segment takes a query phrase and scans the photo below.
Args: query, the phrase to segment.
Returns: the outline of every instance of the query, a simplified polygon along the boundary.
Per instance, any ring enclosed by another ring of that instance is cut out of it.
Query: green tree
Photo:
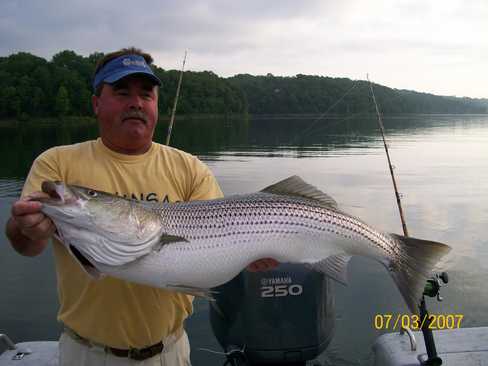
[[[232,114],[317,113],[328,111],[333,114],[374,113],[368,82],[321,76],[300,74],[290,77],[276,76],[270,73],[260,76],[240,74],[230,78],[223,78],[210,71],[197,72],[185,71],[183,78],[183,83],[177,110],[177,114]],[[54,55],[51,61],[23,52],[0,58],[0,118],[17,118],[28,116],[42,116],[71,115],[88,116],[92,114],[90,97],[92,93],[91,81],[96,63],[104,54],[97,51],[85,57],[68,49]],[[398,90],[375,84],[375,94],[383,113],[488,113],[488,99],[445,97],[405,90]],[[179,70],[167,70],[154,66],[155,73],[162,81],[159,97],[159,108],[161,115],[169,113],[173,106],[179,75]]]
[[[2,98],[5,102],[5,117],[16,117],[20,116],[22,112],[21,107],[20,99],[18,95],[16,87],[10,86],[4,89]]]
[[[70,102],[68,92],[66,88],[62,85],[61,85],[58,90],[55,101],[55,109],[57,116],[63,116],[67,115],[70,110]]]

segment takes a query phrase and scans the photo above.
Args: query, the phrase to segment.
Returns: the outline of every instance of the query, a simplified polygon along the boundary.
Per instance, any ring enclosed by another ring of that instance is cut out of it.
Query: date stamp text
[[[376,330],[399,330],[402,328],[408,328],[412,330],[420,330],[425,326],[432,330],[439,330],[460,328],[464,315],[462,314],[432,314],[428,316],[421,317],[417,315],[403,314],[375,314],[373,321],[373,325]]]

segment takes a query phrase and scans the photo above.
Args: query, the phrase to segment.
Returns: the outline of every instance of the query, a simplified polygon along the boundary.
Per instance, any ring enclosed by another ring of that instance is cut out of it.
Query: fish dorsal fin
[[[318,201],[326,207],[331,209],[338,210],[337,202],[333,198],[311,185],[302,180],[299,176],[295,175],[260,190],[263,192],[280,195],[300,197]]]

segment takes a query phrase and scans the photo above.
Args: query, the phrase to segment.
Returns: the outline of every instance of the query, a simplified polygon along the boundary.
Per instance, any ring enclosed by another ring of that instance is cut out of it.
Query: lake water
[[[171,144],[197,155],[211,167],[226,195],[256,191],[295,173],[333,197],[343,209],[383,231],[402,233],[382,142],[374,120],[350,119],[276,119],[211,121],[203,120],[176,121]],[[384,122],[410,235],[449,244],[453,249],[446,264],[450,277],[449,286],[442,288],[443,302],[428,301],[429,311],[438,314],[463,314],[462,327],[488,326],[488,288],[486,284],[488,271],[488,116],[415,116],[386,118]],[[374,261],[354,257],[349,267],[349,286],[336,285],[336,333],[332,342],[320,359],[325,364],[370,365],[373,359],[371,347],[376,337],[386,331],[374,329],[373,320],[376,314],[404,314],[407,310],[398,291],[384,268]],[[59,336],[59,327],[56,322],[57,300],[52,254],[49,249],[37,258],[23,258],[11,249],[2,231],[0,238],[0,272],[1,276],[0,333],[6,333],[16,342],[32,340],[53,340]],[[81,126],[39,123],[24,125],[0,124],[0,223],[4,228],[11,204],[19,194],[32,160],[42,151],[54,145],[73,143],[98,136],[96,126],[88,124]],[[221,350],[212,334],[208,319],[208,304],[197,299],[194,314],[188,321],[187,326],[192,345],[192,360],[194,365],[219,365],[224,363],[223,356],[198,350],[202,348]],[[165,139],[165,127],[157,129],[155,140],[161,142]]]

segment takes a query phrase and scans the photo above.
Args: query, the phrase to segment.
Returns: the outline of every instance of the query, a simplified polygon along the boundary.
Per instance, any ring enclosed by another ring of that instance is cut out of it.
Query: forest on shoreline
[[[241,74],[226,78],[221,77],[210,71],[185,71],[177,112],[178,115],[265,115],[288,114],[350,114],[375,113],[368,81],[299,74],[295,76],[286,77],[269,74],[260,76]],[[96,62],[104,54],[96,52],[86,57],[69,50],[58,52],[50,61],[23,51],[0,59],[0,119],[27,120],[31,118],[56,117],[83,117],[92,116],[91,103],[91,82]],[[376,98],[383,114],[417,113],[428,114],[488,114],[488,100],[464,97],[440,96],[413,91],[394,89],[373,83]],[[165,70],[157,66],[152,67],[163,83],[159,97],[159,110],[162,117],[169,115],[173,104],[179,75],[179,70]]]

